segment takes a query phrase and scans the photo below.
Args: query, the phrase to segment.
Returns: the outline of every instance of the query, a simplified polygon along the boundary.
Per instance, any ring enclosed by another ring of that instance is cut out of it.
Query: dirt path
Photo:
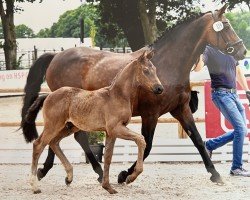
[[[150,199],[155,200],[161,199],[176,200],[221,200],[235,200],[250,199],[250,178],[231,177],[228,173],[230,167],[229,163],[224,164],[216,163],[216,167],[223,177],[226,184],[223,186],[219,186],[213,183],[209,180],[209,175],[205,170],[203,164],[145,164],[143,173],[135,182],[130,185],[120,185],[116,184],[116,176],[120,170],[126,169],[131,164],[111,164],[111,182],[118,192],[118,194],[112,195],[108,194],[96,181],[96,176],[89,165],[85,164],[74,165],[74,179],[70,187],[64,185],[65,172],[61,165],[55,165],[52,171],[48,174],[46,178],[39,182],[42,193],[34,195],[28,182],[30,165],[0,165],[0,199],[22,200],[37,199],[51,199],[55,200],[59,199],[76,200],[81,199],[104,200],[113,199],[117,200],[122,199],[132,199],[136,200],[141,199],[146,200]],[[248,162],[245,167],[250,169],[250,165]]]

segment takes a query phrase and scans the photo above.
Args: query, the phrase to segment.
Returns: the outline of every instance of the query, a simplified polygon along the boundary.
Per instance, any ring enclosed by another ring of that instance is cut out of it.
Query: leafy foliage
[[[31,38],[35,36],[34,31],[30,28],[27,26],[23,24],[15,26],[16,37],[19,38]]]
[[[105,137],[105,132],[101,131],[97,131],[95,132],[91,132],[88,134],[88,138],[89,144],[93,145],[94,144],[98,144],[103,142]]]
[[[85,4],[74,10],[68,11],[61,15],[58,22],[54,23],[50,29],[46,28],[39,31],[37,35],[39,37],[74,37],[76,38],[80,36],[80,19],[83,18],[84,20],[84,37],[90,37],[93,39],[93,43],[98,46],[107,47],[113,47],[117,44],[120,45],[124,40],[124,36],[120,30],[120,34],[115,35],[107,41],[104,35],[103,36],[102,28],[106,29],[105,28],[106,24],[101,24],[100,19],[100,15],[95,5]],[[113,26],[114,30],[118,29],[117,25]]]
[[[243,41],[247,48],[248,49],[250,49],[250,16],[250,12],[239,12],[237,13],[226,13],[227,18],[229,19],[231,24],[235,31],[238,35]]]

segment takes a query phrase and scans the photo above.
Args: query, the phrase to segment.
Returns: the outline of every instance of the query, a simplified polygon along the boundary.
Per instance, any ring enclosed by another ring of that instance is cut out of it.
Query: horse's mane
[[[152,48],[154,45],[158,43],[162,40],[167,38],[171,32],[177,28],[178,27],[182,25],[188,24],[189,23],[201,17],[206,14],[212,12],[210,11],[204,13],[198,12],[200,13],[193,13],[187,17],[180,20],[175,24],[173,24],[173,25],[166,28],[162,35],[157,38],[152,44],[148,45],[148,47]]]

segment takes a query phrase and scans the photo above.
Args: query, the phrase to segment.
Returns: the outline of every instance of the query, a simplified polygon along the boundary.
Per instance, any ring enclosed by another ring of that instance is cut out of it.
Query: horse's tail
[[[54,53],[45,53],[36,60],[31,67],[28,75],[26,84],[24,89],[25,95],[23,99],[23,105],[21,113],[22,121],[23,121],[29,108],[36,99],[38,96],[41,86],[41,85],[44,80],[45,74],[48,67],[50,63],[56,54]]]
[[[24,119],[23,119],[21,123],[21,127],[23,132],[23,134],[27,143],[31,142],[36,139],[37,139],[38,135],[38,133],[36,127],[35,121],[37,117],[39,111],[42,107],[45,99],[47,98],[48,94],[46,95],[44,95],[37,98],[28,110],[26,115]]]

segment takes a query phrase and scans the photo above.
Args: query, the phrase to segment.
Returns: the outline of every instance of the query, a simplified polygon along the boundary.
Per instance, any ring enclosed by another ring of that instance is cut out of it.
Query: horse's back
[[[117,73],[128,63],[137,56],[137,52],[125,54],[109,52],[102,51],[84,47],[78,47],[76,48],[71,48],[57,54],[52,61],[46,73],[46,79],[49,86],[52,91],[64,86],[67,86],[81,88],[89,90],[93,90],[101,88],[110,85],[110,84]]]

